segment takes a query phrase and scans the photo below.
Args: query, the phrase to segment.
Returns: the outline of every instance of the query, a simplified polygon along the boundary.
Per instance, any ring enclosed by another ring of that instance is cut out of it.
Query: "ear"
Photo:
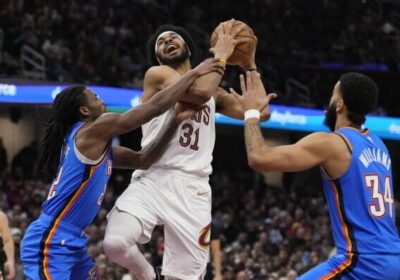
[[[84,117],[88,117],[90,116],[90,112],[89,108],[85,106],[81,106],[79,109],[80,114]]]
[[[155,57],[159,65],[163,65],[160,60],[158,54],[157,50],[155,53]]]
[[[185,41],[185,46],[187,50],[189,57],[193,56],[192,55],[190,49]]]
[[[342,112],[344,110],[345,106],[344,101],[343,99],[339,99],[336,104],[336,111],[338,112]]]

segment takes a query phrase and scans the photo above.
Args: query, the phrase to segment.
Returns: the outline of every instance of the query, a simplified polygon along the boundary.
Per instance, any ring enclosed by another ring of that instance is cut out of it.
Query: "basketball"
[[[245,25],[242,31],[236,35],[236,39],[244,38],[248,38],[249,40],[245,42],[237,44],[232,54],[228,60],[227,59],[227,64],[234,65],[238,65],[236,64],[242,65],[244,61],[248,61],[254,50],[256,46],[257,42],[255,35],[251,27],[241,21],[235,20],[235,21],[232,27],[232,31],[241,27],[243,23]],[[225,21],[216,28],[213,32],[211,36],[211,40],[210,41],[211,47],[214,47],[216,43],[218,38],[218,34],[222,33],[229,21]]]

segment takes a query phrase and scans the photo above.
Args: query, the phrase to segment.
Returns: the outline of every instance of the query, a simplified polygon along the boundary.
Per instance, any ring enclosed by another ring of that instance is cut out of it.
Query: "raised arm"
[[[164,152],[172,136],[173,136],[181,121],[188,118],[195,111],[187,108],[180,104],[177,104],[175,114],[171,114],[166,122],[167,123],[160,132],[155,139],[139,152],[136,152],[130,149],[123,147],[113,147],[114,168],[123,169],[148,169],[155,161],[159,159]]]
[[[215,71],[220,72],[221,70],[216,60],[209,59],[205,61],[195,68],[189,71],[184,75],[176,80],[176,82],[154,94],[149,100],[122,114],[108,113],[101,115],[91,126],[90,130],[87,132],[92,135],[104,139],[108,141],[112,136],[126,133],[133,130],[143,124],[147,122],[154,117],[164,113],[182,97],[195,79],[210,72]]]
[[[218,88],[214,95],[213,94],[216,104],[216,110],[217,112],[229,117],[242,120],[244,117],[244,112],[242,107],[240,103],[236,97],[235,99],[234,92],[232,88],[230,93],[221,88]],[[266,121],[270,116],[270,112],[266,108],[261,110],[260,121]]]
[[[248,160],[250,167],[259,172],[280,171],[300,171],[305,170],[317,165],[323,165],[335,154],[336,140],[336,136],[329,133],[314,133],[305,137],[295,144],[273,147],[266,143],[261,131],[259,120],[259,112],[261,108],[269,107],[269,101],[277,95],[271,94],[267,95],[261,81],[259,73],[254,72],[247,72],[247,78],[245,83],[243,75],[240,78],[241,82],[242,96],[235,95],[242,105],[246,115],[245,128],[245,141]]]
[[[221,88],[218,88],[214,94],[213,95],[214,98],[216,103],[216,110],[217,112],[229,117],[237,119],[243,119],[244,117],[244,113],[242,109],[242,107],[240,103],[233,95]]]
[[[259,123],[259,119],[252,118],[245,121],[245,138],[246,148],[249,166],[253,169],[259,172],[284,171],[284,172],[303,171],[315,166],[323,164],[329,157],[331,151],[327,148],[332,141],[331,136],[327,133],[315,133],[307,136],[296,143],[291,145],[286,145],[273,147],[266,142],[262,134]]]
[[[233,30],[233,26],[236,20],[232,19],[225,26],[218,35],[218,37],[215,47],[209,50],[214,54],[214,58],[218,59],[224,67],[227,61],[232,54],[236,45],[246,41],[248,39],[235,39],[236,35],[241,32],[242,29],[240,28]],[[195,81],[189,89],[188,96],[188,101],[193,102],[194,98],[202,97],[203,103],[209,99],[217,90],[223,76],[213,72],[211,72],[206,75],[202,76],[195,80]]]
[[[196,78],[211,71],[222,71],[216,60],[211,59],[202,63],[194,69],[188,72],[183,76],[177,79],[177,81],[153,95],[149,100],[122,114],[114,113],[105,113],[92,122],[89,122],[78,131],[76,138],[76,146],[81,153],[88,158],[93,160],[98,159],[113,136],[123,134],[133,130],[153,118],[167,111],[171,106],[177,102]]]

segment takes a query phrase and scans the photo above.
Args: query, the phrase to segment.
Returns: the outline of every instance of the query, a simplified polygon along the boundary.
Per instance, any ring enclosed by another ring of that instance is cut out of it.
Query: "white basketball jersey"
[[[189,119],[182,122],[168,144],[166,150],[159,160],[154,163],[152,167],[165,169],[178,170],[201,177],[206,177],[210,175],[212,171],[211,160],[212,162],[212,155],[215,143],[215,102],[214,98],[210,98],[210,100],[206,103]],[[143,133],[142,144],[143,149],[158,136],[163,127],[165,127],[169,115],[174,114],[174,110],[170,109],[169,111],[151,120],[142,126]],[[134,171],[134,176],[142,171]]]

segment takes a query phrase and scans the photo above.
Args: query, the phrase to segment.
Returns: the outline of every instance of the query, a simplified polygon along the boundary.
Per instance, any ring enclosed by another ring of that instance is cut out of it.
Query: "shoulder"
[[[335,152],[338,143],[339,137],[339,136],[334,133],[326,132],[316,132],[308,135],[301,139],[298,143],[301,145],[307,146],[313,149],[317,150],[322,151],[325,153]]]
[[[160,66],[155,66],[151,67],[146,71],[144,79],[147,80],[161,80],[165,79],[169,77],[177,77],[176,71],[169,67],[169,66],[162,65]]]
[[[310,134],[309,135],[305,137],[307,137],[314,140],[315,141],[332,141],[338,137],[333,133],[331,132],[315,132]]]
[[[144,93],[142,98],[142,102],[145,102],[157,92],[165,88],[174,82],[178,77],[178,76],[175,70],[165,65],[159,66],[154,66],[148,69],[145,74],[144,79]]]

